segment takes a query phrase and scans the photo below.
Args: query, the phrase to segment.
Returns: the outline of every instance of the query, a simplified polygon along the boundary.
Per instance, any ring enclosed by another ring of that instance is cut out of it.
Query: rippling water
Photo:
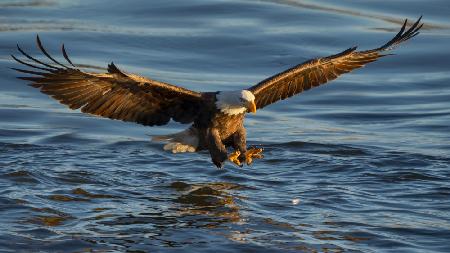
[[[193,1],[19,0],[2,0],[0,4],[0,237],[0,252],[166,252],[182,249],[187,252],[283,252],[450,252],[450,26],[448,1],[344,1],[269,0],[251,1]],[[26,49],[37,54],[33,39],[38,32],[50,51],[55,53],[63,41],[75,62],[100,67],[113,60],[120,68],[193,89],[204,91],[235,89],[250,86],[264,78],[310,58],[335,53],[356,44],[365,49],[379,46],[393,35],[404,17],[415,19],[423,13],[426,25],[421,35],[397,50],[395,57],[388,57],[333,82],[248,116],[246,121],[249,143],[265,146],[265,159],[256,161],[252,167],[236,168],[229,164],[222,171],[214,168],[207,153],[173,155],[162,150],[162,144],[149,142],[149,135],[174,132],[185,127],[177,124],[154,128],[97,118],[71,111],[14,78],[16,74],[8,68],[15,65],[9,57],[18,41]]]

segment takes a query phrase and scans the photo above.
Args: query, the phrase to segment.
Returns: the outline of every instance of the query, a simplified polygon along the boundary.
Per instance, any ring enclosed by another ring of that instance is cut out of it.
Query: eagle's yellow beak
[[[254,101],[252,101],[248,103],[248,108],[247,106],[248,111],[252,113],[256,113],[256,105]]]

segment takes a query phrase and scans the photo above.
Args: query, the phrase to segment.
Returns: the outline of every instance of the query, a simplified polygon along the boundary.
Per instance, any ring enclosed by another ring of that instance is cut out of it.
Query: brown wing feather
[[[79,109],[83,112],[113,119],[134,122],[150,126],[167,124],[171,119],[183,123],[189,123],[194,121],[203,104],[202,94],[169,84],[160,82],[135,75],[122,73],[113,63],[108,65],[108,73],[101,74],[84,72],[76,68],[68,57],[63,45],[62,50],[63,56],[72,67],[68,67],[51,57],[43,47],[39,37],[37,37],[37,44],[46,57],[50,59],[54,64],[45,63],[34,58],[26,53],[18,46],[19,51],[33,63],[31,64],[12,56],[18,62],[39,71],[12,68],[18,71],[33,76],[17,77],[21,79],[31,81],[33,87],[39,88],[41,92],[49,95],[72,109]]]
[[[421,17],[406,31],[407,19],[404,23],[398,34],[391,40],[381,47],[372,50],[362,51],[356,51],[356,47],[350,48],[338,54],[327,57],[310,60],[296,66],[262,81],[249,89],[256,97],[255,102],[258,109],[292,96],[335,79],[342,74],[347,73],[355,69],[363,67],[366,64],[374,61],[381,57],[389,55],[382,53],[392,49],[399,44],[417,35],[423,24],[420,25]]]

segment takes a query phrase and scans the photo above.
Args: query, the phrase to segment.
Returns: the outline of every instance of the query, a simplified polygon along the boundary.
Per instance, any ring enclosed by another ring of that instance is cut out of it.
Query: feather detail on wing
[[[63,56],[70,65],[69,67],[61,63],[48,54],[37,36],[37,45],[42,52],[52,63],[47,63],[33,57],[26,53],[17,45],[19,52],[29,60],[27,62],[12,55],[13,59],[20,63],[33,69],[31,70],[13,68],[14,70],[31,75],[17,78],[33,82],[31,86],[39,88],[41,92],[49,95],[72,109],[79,109],[83,112],[112,119],[134,122],[150,126],[167,124],[171,119],[183,123],[189,123],[194,121],[203,104],[202,94],[169,84],[156,81],[135,75],[122,73],[113,63],[108,65],[108,73],[96,73],[84,72],[78,69],[69,58],[63,44],[62,49]]]
[[[424,26],[420,23],[422,16],[406,31],[407,21],[406,19],[401,29],[396,36],[384,45],[375,49],[363,51],[356,51],[356,47],[350,48],[338,54],[327,57],[310,60],[296,66],[262,81],[256,85],[248,89],[255,95],[255,100],[257,108],[262,108],[273,103],[287,98],[335,79],[342,74],[347,73],[355,69],[363,67],[366,64],[374,61],[381,57],[386,56],[385,52],[394,48],[401,43],[419,34],[419,30]]]

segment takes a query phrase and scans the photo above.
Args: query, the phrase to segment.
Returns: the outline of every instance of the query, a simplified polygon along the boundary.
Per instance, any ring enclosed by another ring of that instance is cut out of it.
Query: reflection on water
[[[380,13],[375,14],[359,10],[360,11],[353,10],[347,7],[347,8],[340,7],[326,2],[316,3],[311,1],[299,0],[258,0],[262,2],[267,2],[274,3],[296,7],[327,12],[335,14],[339,14],[348,15],[356,17],[368,18],[373,19],[380,20],[398,25],[402,25],[404,21],[404,17],[395,17],[384,15],[378,14]],[[431,29],[449,29],[450,26],[440,24],[436,24],[428,20],[423,27],[424,30]],[[396,29],[388,29],[385,31],[396,31]],[[409,26],[415,21],[413,20],[409,22]]]
[[[274,0],[192,1],[136,0],[132,2],[113,0],[81,1],[9,0],[0,2],[0,198],[0,252],[163,252],[177,250],[191,252],[448,252],[450,237],[450,164],[450,105],[450,68],[448,4],[445,0],[425,1],[336,1]],[[175,155],[163,151],[160,144],[149,142],[150,136],[180,131],[184,126],[171,123],[165,127],[151,128],[93,117],[69,110],[17,80],[10,68],[15,66],[10,58],[17,42],[34,54],[36,33],[40,34],[51,53],[56,55],[63,42],[74,62],[90,70],[103,72],[107,62],[114,61],[122,69],[201,91],[238,89],[255,83],[270,75],[310,58],[335,53],[356,44],[364,48],[379,45],[391,37],[403,18],[416,18],[423,13],[426,26],[422,33],[389,57],[334,82],[250,115],[246,121],[250,145],[262,145],[266,156],[249,167],[238,168],[229,164],[221,171],[212,166],[207,152]]]
[[[240,222],[241,218],[239,212],[239,208],[235,201],[239,196],[228,193],[228,191],[233,190],[233,194],[241,188],[239,185],[228,183],[219,183],[205,184],[191,185],[181,182],[173,182],[170,187],[177,189],[182,195],[177,198],[176,202],[182,204],[179,211],[181,216],[185,216],[194,215],[210,217],[210,222],[203,225],[207,227],[215,227],[225,222]],[[202,220],[203,222],[207,222],[209,220]]]
[[[30,219],[29,222],[39,224],[37,225],[52,226],[58,226],[62,225],[62,223],[72,218],[69,214],[49,208],[32,208],[32,210],[36,213],[40,213],[40,214]]]

